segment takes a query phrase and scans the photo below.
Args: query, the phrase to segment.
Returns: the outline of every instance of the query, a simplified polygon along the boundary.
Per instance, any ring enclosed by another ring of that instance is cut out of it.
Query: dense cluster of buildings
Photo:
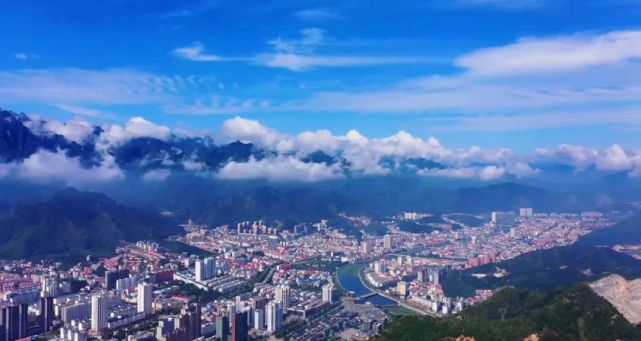
[[[335,265],[356,262],[367,264],[360,273],[361,280],[378,293],[416,311],[434,315],[453,314],[490,296],[492,291],[480,290],[471,298],[446,297],[441,283],[452,269],[474,268],[512,258],[525,252],[569,244],[592,229],[608,226],[610,222],[599,212],[586,212],[579,214],[538,214],[530,208],[522,208],[517,212],[492,212],[480,226],[468,226],[453,215],[445,215],[429,233],[413,233],[401,230],[397,223],[408,220],[418,224],[436,219],[430,213],[406,212],[382,222],[388,231],[383,235],[364,234],[359,241],[324,221],[314,224],[297,224],[294,229],[286,230],[269,226],[264,221],[242,222],[231,229],[227,226],[210,229],[192,222],[185,224],[187,233],[175,241],[202,249],[206,255],[172,252],[151,241],[123,244],[110,259],[87,256],[87,260],[67,269],[51,262],[0,261],[0,341],[20,339],[32,335],[43,335],[49,339],[76,341],[98,338],[111,339],[180,341],[202,339],[238,341],[253,338],[285,338],[295,340],[309,340],[333,336],[351,339],[365,339],[379,332],[388,322],[387,314],[365,299],[346,294],[339,298],[340,283],[335,283]],[[344,219],[364,227],[372,222],[370,218],[342,215]],[[475,276],[502,276],[501,270]],[[640,253],[635,247],[621,246],[625,250]]]

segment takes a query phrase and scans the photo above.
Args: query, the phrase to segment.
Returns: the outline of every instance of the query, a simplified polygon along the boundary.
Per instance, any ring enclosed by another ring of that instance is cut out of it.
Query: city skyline
[[[57,341],[294,341],[591,340],[641,340],[641,79],[641,0],[311,0],[12,0],[0,5],[0,253],[0,341],[31,339]]]

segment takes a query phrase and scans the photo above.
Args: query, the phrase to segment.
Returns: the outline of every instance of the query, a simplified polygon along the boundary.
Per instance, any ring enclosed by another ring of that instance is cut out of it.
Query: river
[[[358,296],[373,292],[362,283],[358,275],[359,271],[367,264],[349,264],[340,268],[337,275],[341,286],[346,290],[354,292]],[[392,300],[376,295],[366,300],[376,305],[396,305],[397,303]]]

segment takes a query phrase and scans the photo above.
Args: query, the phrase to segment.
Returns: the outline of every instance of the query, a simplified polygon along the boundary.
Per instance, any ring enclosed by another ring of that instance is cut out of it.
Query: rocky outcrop
[[[641,279],[631,280],[629,281],[617,274],[613,274],[590,284],[590,287],[599,295],[607,300],[633,324],[639,324],[641,321]]]

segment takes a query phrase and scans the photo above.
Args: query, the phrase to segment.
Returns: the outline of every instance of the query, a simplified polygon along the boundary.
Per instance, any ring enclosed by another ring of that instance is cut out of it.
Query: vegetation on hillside
[[[74,189],[68,189],[58,193],[48,200],[40,203],[23,206],[8,213],[0,218],[0,257],[12,259],[21,258],[38,259],[49,258],[61,261],[68,264],[82,260],[88,255],[107,256],[113,254],[120,240],[135,241],[149,239],[159,240],[181,231],[172,222],[154,213],[121,205],[110,199],[103,194],[78,191]]]
[[[445,340],[462,336],[474,337],[478,341],[506,341],[519,340],[536,333],[540,340],[641,340],[641,331],[627,321],[609,302],[597,295],[586,285],[582,283],[564,291],[555,293],[546,293],[510,288],[503,289],[487,301],[470,308],[455,316],[443,318],[404,316],[394,321],[376,340],[381,341],[398,341],[407,340],[418,341]]]
[[[594,280],[613,273],[617,273],[627,278],[641,277],[641,261],[629,256],[607,248],[575,245],[536,251],[523,254],[513,259],[496,264],[491,264],[462,271],[455,271],[448,273],[443,283],[445,293],[449,296],[470,296],[474,294],[475,289],[488,289],[506,286],[535,290],[561,290],[569,287],[578,281]],[[507,271],[508,275],[497,278],[492,275],[499,268]],[[482,273],[488,275],[483,278],[477,278],[472,275]]]

